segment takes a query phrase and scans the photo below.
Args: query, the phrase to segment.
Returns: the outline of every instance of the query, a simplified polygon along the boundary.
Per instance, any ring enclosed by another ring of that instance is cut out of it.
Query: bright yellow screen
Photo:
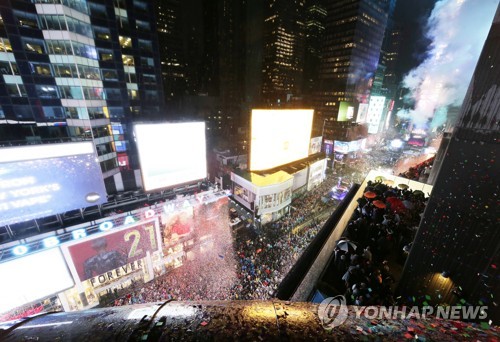
[[[313,115],[313,110],[252,110],[251,129],[250,166],[251,171],[266,170],[304,158],[308,156],[311,134]]]

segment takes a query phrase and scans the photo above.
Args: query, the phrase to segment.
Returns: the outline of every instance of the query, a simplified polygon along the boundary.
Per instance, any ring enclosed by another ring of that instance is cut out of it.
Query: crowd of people
[[[406,171],[398,175],[401,177],[417,181],[422,181],[426,179],[430,174],[435,158],[436,157],[433,157],[429,159],[412,167],[411,167]]]
[[[362,305],[390,305],[394,302],[391,289],[394,282],[394,278],[390,271],[388,257],[403,257],[405,246],[413,240],[418,225],[425,206],[427,199],[421,191],[412,191],[405,186],[393,187],[379,182],[373,183],[368,181],[364,196],[358,199],[358,205],[349,222],[344,235],[347,240],[339,243],[335,251],[334,265],[336,272],[336,285],[345,291],[345,296],[349,304]],[[356,242],[351,245],[348,241]]]
[[[235,286],[233,293],[235,299],[267,299],[272,298],[279,285],[284,277],[322,226],[324,222],[319,222],[315,220],[306,223],[302,229],[296,233],[292,233],[293,225],[289,225],[290,221],[295,219],[292,214],[278,222],[274,226],[276,230],[268,232],[255,241],[249,240],[238,243],[237,250],[237,254],[239,261],[238,277],[241,282]]]
[[[44,311],[44,306],[42,305],[36,305],[38,306],[26,307],[18,308],[18,309],[12,312],[7,313],[0,315],[0,322],[8,321],[13,320],[19,319],[24,317],[34,315]]]
[[[131,286],[130,291],[124,295],[115,299],[114,305],[117,306],[153,302],[168,300],[172,299],[179,300],[226,300],[231,299],[231,288],[235,281],[234,271],[228,270],[220,270],[216,272],[208,272],[205,270],[217,269],[220,262],[220,257],[209,253],[200,258],[195,260],[185,260],[184,264],[180,267],[171,269],[167,273],[158,276],[148,283],[137,283]]]
[[[267,299],[272,298],[279,284],[324,223],[315,219],[315,215],[334,206],[334,202],[324,203],[321,199],[321,195],[326,194],[338,179],[331,176],[314,189],[294,199],[292,203],[292,209],[280,219],[263,227],[261,234],[255,239],[245,239],[243,235],[234,235],[234,243],[236,262],[236,270],[216,268],[220,261],[221,255],[210,253],[193,261],[185,260],[181,267],[171,269],[166,273],[145,284],[137,284],[127,293],[115,299],[114,305],[124,305],[172,299],[181,300],[216,300],[239,299]],[[227,278],[222,282],[220,277]]]
[[[316,188],[294,199],[289,212],[280,219],[264,226],[260,234],[251,240],[235,233],[233,244],[236,261],[233,269],[221,270],[218,263],[223,256],[212,253],[194,260],[185,260],[181,267],[171,269],[165,274],[157,277],[147,284],[139,284],[128,293],[115,300],[115,305],[133,304],[172,299],[185,300],[272,299],[280,283],[325,222],[316,219],[321,212],[332,209],[336,202],[331,201],[325,202],[320,199],[339,181],[337,177],[331,175]],[[343,290],[350,305],[393,304],[391,288],[394,282],[387,259],[395,251],[403,251],[403,247],[412,241],[426,202],[425,194],[402,187],[393,187],[381,182],[369,182],[364,194],[372,194],[358,199],[358,205],[346,229],[345,238],[355,242],[357,248],[354,250],[338,247],[335,251],[334,263],[337,288]],[[216,270],[216,272],[206,272],[206,270]]]

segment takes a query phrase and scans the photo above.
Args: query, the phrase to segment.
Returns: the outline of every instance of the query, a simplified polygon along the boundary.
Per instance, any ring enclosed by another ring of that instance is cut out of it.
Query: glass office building
[[[120,171],[137,168],[137,160],[132,143],[130,124],[137,120],[152,120],[162,117],[163,93],[160,78],[160,67],[153,6],[149,1],[127,0],[88,1],[84,0],[12,0],[0,2],[0,96],[0,146],[7,146],[93,139],[108,192],[123,191],[123,181]]]

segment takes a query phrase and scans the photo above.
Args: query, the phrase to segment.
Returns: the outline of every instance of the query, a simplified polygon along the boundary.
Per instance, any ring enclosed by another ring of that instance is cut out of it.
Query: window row
[[[89,13],[86,0],[31,0],[32,3],[45,4],[62,4],[66,6],[76,10],[83,13],[87,14]]]
[[[81,100],[85,99],[90,100],[106,100],[106,94],[102,88],[85,87],[75,86],[38,85],[35,85],[36,96],[40,98],[49,98],[56,99],[60,98]],[[24,84],[12,84],[5,84],[8,94],[13,97],[27,97],[28,95]]]
[[[80,34],[93,39],[92,29],[90,24],[84,22],[68,16],[60,15],[40,15],[40,28],[46,30],[68,30],[72,32]]]
[[[99,70],[99,68],[82,65],[68,64],[54,64],[34,62],[30,62],[29,66],[32,74],[40,76],[78,78],[82,78],[96,80],[117,81],[119,80],[117,71],[113,69],[103,69]],[[0,61],[0,74],[9,75],[20,75],[16,62]],[[144,84],[157,84],[155,74],[142,74],[142,80]],[[125,72],[125,81],[128,83],[137,83],[137,75],[132,72]]]
[[[91,59],[97,60],[98,58],[97,53],[95,47],[88,45],[72,41],[64,40],[46,40],[48,52],[49,54],[64,55],[74,55]]]
[[[99,107],[65,107],[66,118],[86,120],[91,119],[104,119],[108,117],[105,113],[107,108]]]

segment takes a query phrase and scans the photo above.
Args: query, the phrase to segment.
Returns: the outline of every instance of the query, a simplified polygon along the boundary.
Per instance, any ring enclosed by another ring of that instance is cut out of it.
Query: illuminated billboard
[[[65,212],[107,202],[107,197],[101,171],[92,142],[36,145],[2,148],[0,150],[0,226],[6,225]]]
[[[341,101],[339,107],[339,109],[337,121],[346,121],[352,119],[354,115],[354,108],[351,103],[343,101]]]
[[[326,175],[327,158],[315,162],[309,166],[309,172],[307,188],[308,191],[312,190],[313,188],[317,186],[325,179]]]
[[[368,109],[369,105],[366,103],[360,103],[358,108],[358,112],[356,122],[361,123],[365,123],[368,111]]]
[[[54,248],[46,250],[4,263],[0,263],[0,273],[2,276],[0,283],[0,314],[12,309],[34,301],[42,299],[60,292],[72,287],[74,283],[59,248]]]
[[[311,138],[309,153],[309,155],[311,155],[322,152],[321,151],[322,139],[324,137],[320,136],[319,137],[315,137]]]
[[[366,142],[366,139],[361,139],[352,141],[347,142],[334,140],[334,151],[338,153],[343,153],[345,154],[358,151],[363,148]]]
[[[145,257],[148,252],[152,253],[161,249],[160,244],[160,236],[159,227],[157,219],[142,221],[122,229],[112,231],[76,241],[62,246],[64,253],[69,256],[68,261],[75,274],[81,281],[89,279],[122,267],[126,268],[134,262]],[[108,227],[111,229],[112,225]]]
[[[135,125],[135,135],[137,143],[144,189],[148,191],[165,188],[206,178],[207,170],[205,135],[205,122],[188,122],[183,123],[139,124]]]
[[[308,157],[309,150],[313,117],[313,110],[252,110],[251,129],[250,166],[251,171],[266,170],[298,160],[303,159]]]
[[[380,123],[383,114],[385,101],[386,98],[383,96],[371,96],[370,98],[367,116],[366,121],[368,124],[368,134],[377,134],[379,130]]]

